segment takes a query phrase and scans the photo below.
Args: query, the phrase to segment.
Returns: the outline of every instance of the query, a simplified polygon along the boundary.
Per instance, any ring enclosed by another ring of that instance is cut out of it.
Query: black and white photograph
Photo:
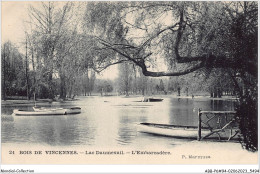
[[[259,173],[258,146],[258,1],[1,1],[1,166],[1,173],[31,173],[50,172],[47,168],[35,169],[26,165],[60,165],[59,173],[89,172],[87,169],[76,170],[61,165],[95,165],[99,172],[103,165],[129,165],[120,172],[130,173],[134,170],[130,165],[150,166],[156,165],[177,166],[174,168],[161,170],[161,168],[145,170],[145,172],[162,172],[181,173],[185,172],[216,173]],[[10,167],[13,165],[25,165],[20,167]],[[210,165],[201,168],[197,165]]]

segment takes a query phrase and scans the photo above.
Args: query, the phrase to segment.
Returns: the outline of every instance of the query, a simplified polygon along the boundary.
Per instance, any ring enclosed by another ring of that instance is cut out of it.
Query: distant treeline
[[[112,92],[118,95],[147,95],[160,94],[162,95],[173,94],[189,96],[199,93],[204,93],[213,97],[220,97],[223,95],[236,95],[235,88],[230,77],[219,69],[217,69],[207,77],[202,77],[202,75],[198,73],[192,73],[184,76],[176,77],[165,77],[157,78],[147,77],[142,74],[140,68],[131,63],[123,63],[118,65],[119,76],[115,80],[103,79],[96,79],[96,73],[98,73],[91,68],[85,67],[76,71],[74,70],[79,66],[76,64],[69,63],[63,66],[71,67],[68,69],[59,69],[66,74],[63,77],[55,70],[52,75],[51,86],[51,91],[48,82],[50,77],[48,74],[48,69],[42,67],[40,68],[36,60],[32,66],[32,61],[35,57],[35,55],[30,55],[30,62],[27,53],[27,55],[20,53],[16,46],[12,42],[7,42],[2,45],[2,95],[2,99],[10,98],[14,98],[14,96],[23,96],[29,99],[33,98],[35,93],[36,98],[47,98],[51,99],[58,98],[66,99],[81,95],[86,96],[92,95],[92,93],[98,93],[101,95],[107,95]],[[49,95],[52,90],[53,95]]]

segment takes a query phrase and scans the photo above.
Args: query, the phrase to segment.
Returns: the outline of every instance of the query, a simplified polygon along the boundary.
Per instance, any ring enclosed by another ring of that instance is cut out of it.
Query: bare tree
[[[64,30],[67,22],[69,18],[69,12],[71,9],[72,3],[68,2],[64,5],[62,9],[55,8],[55,2],[41,2],[41,8],[36,8],[31,6],[29,9],[29,15],[31,20],[28,22],[31,24],[33,37],[35,40],[34,44],[38,44],[37,51],[38,57],[44,60],[39,62],[42,64],[44,73],[43,77],[45,77],[49,89],[49,93],[48,98],[54,98],[53,80],[53,76],[55,65],[55,55],[57,48],[57,46],[61,40],[62,36],[65,34]]]

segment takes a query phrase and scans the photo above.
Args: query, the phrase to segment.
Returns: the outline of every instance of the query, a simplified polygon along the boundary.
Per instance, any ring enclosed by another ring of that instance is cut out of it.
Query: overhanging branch
[[[141,67],[142,69],[143,74],[146,76],[156,77],[165,76],[179,76],[188,74],[197,70],[204,67],[204,64],[202,63],[200,63],[190,68],[186,69],[182,71],[174,72],[158,72],[148,71],[146,67]]]
[[[139,50],[141,50],[154,39],[164,32],[168,30],[174,31],[178,31],[176,30],[172,30],[175,28],[180,24],[178,23],[175,24],[164,29],[158,32],[151,37],[142,44],[139,48]]]
[[[122,60],[108,64],[105,66],[97,68],[93,67],[91,68],[98,73],[102,72],[104,70],[109,67],[113,65],[119,64],[124,62],[128,62],[128,60]]]

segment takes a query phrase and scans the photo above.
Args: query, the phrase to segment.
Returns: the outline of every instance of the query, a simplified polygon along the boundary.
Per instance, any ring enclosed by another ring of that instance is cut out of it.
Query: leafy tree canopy
[[[105,2],[93,2],[88,4],[85,16],[86,27],[91,30],[93,35],[95,35],[102,49],[109,51],[113,50],[118,56],[114,55],[103,57],[103,61],[109,64],[122,63],[122,61],[131,61],[141,68],[144,74],[148,76],[177,76],[186,74],[204,68],[230,68],[236,71],[246,72],[256,77],[257,73],[257,2]],[[163,67],[162,63],[166,64]]]

